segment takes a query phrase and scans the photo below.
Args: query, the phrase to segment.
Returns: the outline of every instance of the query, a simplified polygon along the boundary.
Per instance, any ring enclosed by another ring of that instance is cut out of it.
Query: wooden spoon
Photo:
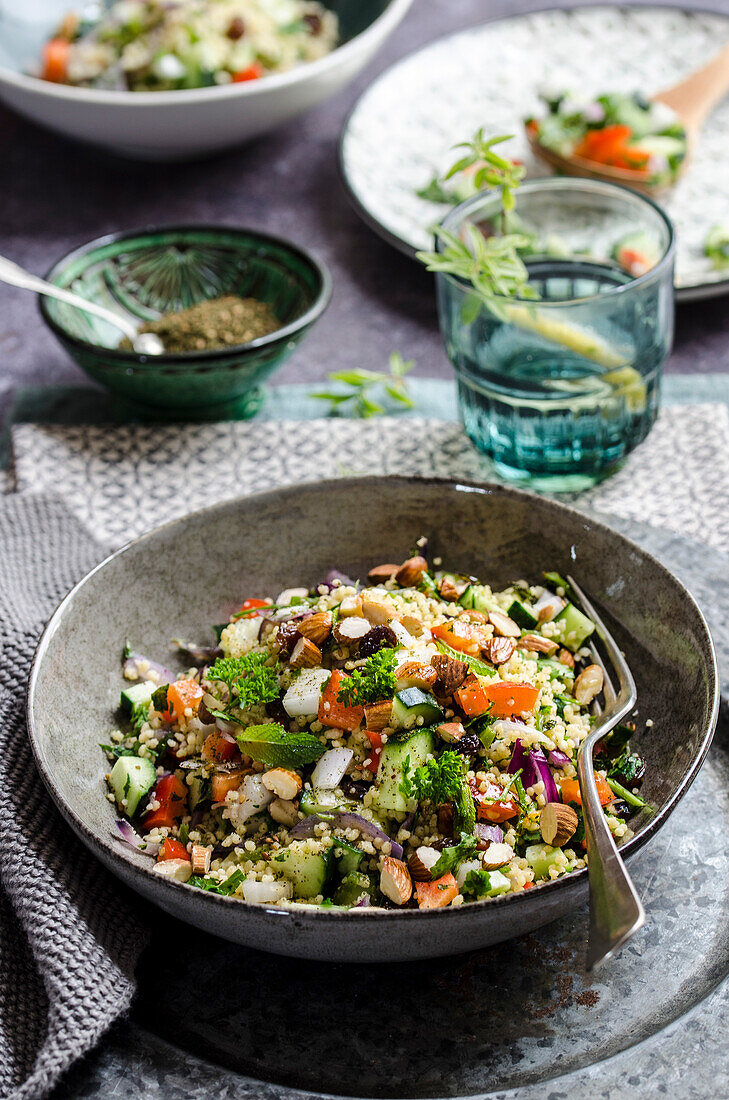
[[[685,127],[687,140],[687,153],[679,171],[683,170],[693,147],[698,139],[703,123],[716,105],[729,91],[729,43],[713,59],[677,84],[653,96],[651,100],[667,105],[676,113]],[[535,155],[564,174],[605,180],[629,186],[644,193],[653,195],[668,190],[672,183],[650,184],[641,172],[599,164],[577,156],[564,157],[540,144],[537,137],[527,131],[527,136]]]

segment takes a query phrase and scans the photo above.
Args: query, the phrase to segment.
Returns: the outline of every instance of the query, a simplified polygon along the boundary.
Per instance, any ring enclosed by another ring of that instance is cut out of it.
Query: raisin
[[[380,625],[372,628],[362,639],[359,645],[358,654],[359,658],[369,657],[383,648],[395,648],[398,644],[398,640],[396,635],[390,627],[386,625]]]
[[[317,36],[321,33],[322,27],[322,19],[318,14],[312,13],[304,14],[303,21],[309,29],[309,33],[313,36]]]
[[[272,718],[277,722],[281,724],[286,728],[289,720],[289,716],[284,708],[282,700],[284,696],[280,695],[279,697],[266,703],[265,708],[267,716]]]
[[[231,22],[226,33],[228,38],[235,41],[241,38],[245,33],[245,25],[243,21],[240,17],[236,17]]]
[[[450,750],[456,753],[466,756],[476,755],[481,747],[481,741],[477,733],[468,733],[456,742],[449,746]]]

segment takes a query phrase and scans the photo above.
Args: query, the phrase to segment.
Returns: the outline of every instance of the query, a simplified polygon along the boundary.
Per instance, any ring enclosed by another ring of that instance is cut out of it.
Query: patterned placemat
[[[494,480],[492,465],[470,443],[459,424],[435,420],[385,418],[367,421],[324,419],[306,421],[236,422],[196,425],[15,425],[12,433],[13,451],[12,486],[20,493],[59,493],[96,538],[115,546],[163,522],[212,503],[285,484],[356,474],[401,474]],[[635,451],[616,475],[576,499],[577,505],[664,528],[729,553],[729,410],[723,405],[694,405],[665,408],[647,440]]]

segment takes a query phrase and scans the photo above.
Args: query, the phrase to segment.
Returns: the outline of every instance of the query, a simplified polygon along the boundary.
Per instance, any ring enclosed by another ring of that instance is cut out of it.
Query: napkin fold
[[[104,550],[59,500],[36,496],[26,500],[10,497],[0,500],[0,823],[0,939],[3,945],[0,972],[0,1097],[16,1100],[37,1100],[49,1092],[69,1065],[94,1046],[116,1018],[128,1009],[134,989],[133,969],[147,938],[144,921],[144,904],[119,884],[81,844],[57,812],[35,768],[26,729],[25,694],[32,657],[43,626],[61,598],[80,577],[104,556]]]

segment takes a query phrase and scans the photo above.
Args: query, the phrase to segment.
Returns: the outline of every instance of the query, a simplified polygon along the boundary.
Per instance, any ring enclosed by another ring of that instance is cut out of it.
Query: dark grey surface
[[[276,378],[287,382],[319,379],[336,367],[383,364],[393,348],[416,360],[418,374],[449,378],[451,372],[438,335],[431,278],[368,230],[350,207],[340,180],[336,160],[337,137],[346,114],[366,84],[394,60],[438,36],[496,16],[553,5],[532,0],[416,0],[410,14],[362,78],[337,99],[273,135],[244,148],[204,162],[180,165],[133,164],[67,143],[0,110],[0,251],[32,270],[43,274],[65,250],[101,234],[157,222],[216,221],[254,226],[291,237],[311,247],[332,266],[335,293],[330,309],[296,356]],[[48,382],[82,382],[86,379],[41,324],[33,295],[0,286],[0,353],[3,369],[0,385]],[[725,369],[729,342],[729,315],[726,299],[686,305],[679,308],[675,350],[666,369],[691,372]],[[714,6],[729,11],[729,0],[715,0]]]

